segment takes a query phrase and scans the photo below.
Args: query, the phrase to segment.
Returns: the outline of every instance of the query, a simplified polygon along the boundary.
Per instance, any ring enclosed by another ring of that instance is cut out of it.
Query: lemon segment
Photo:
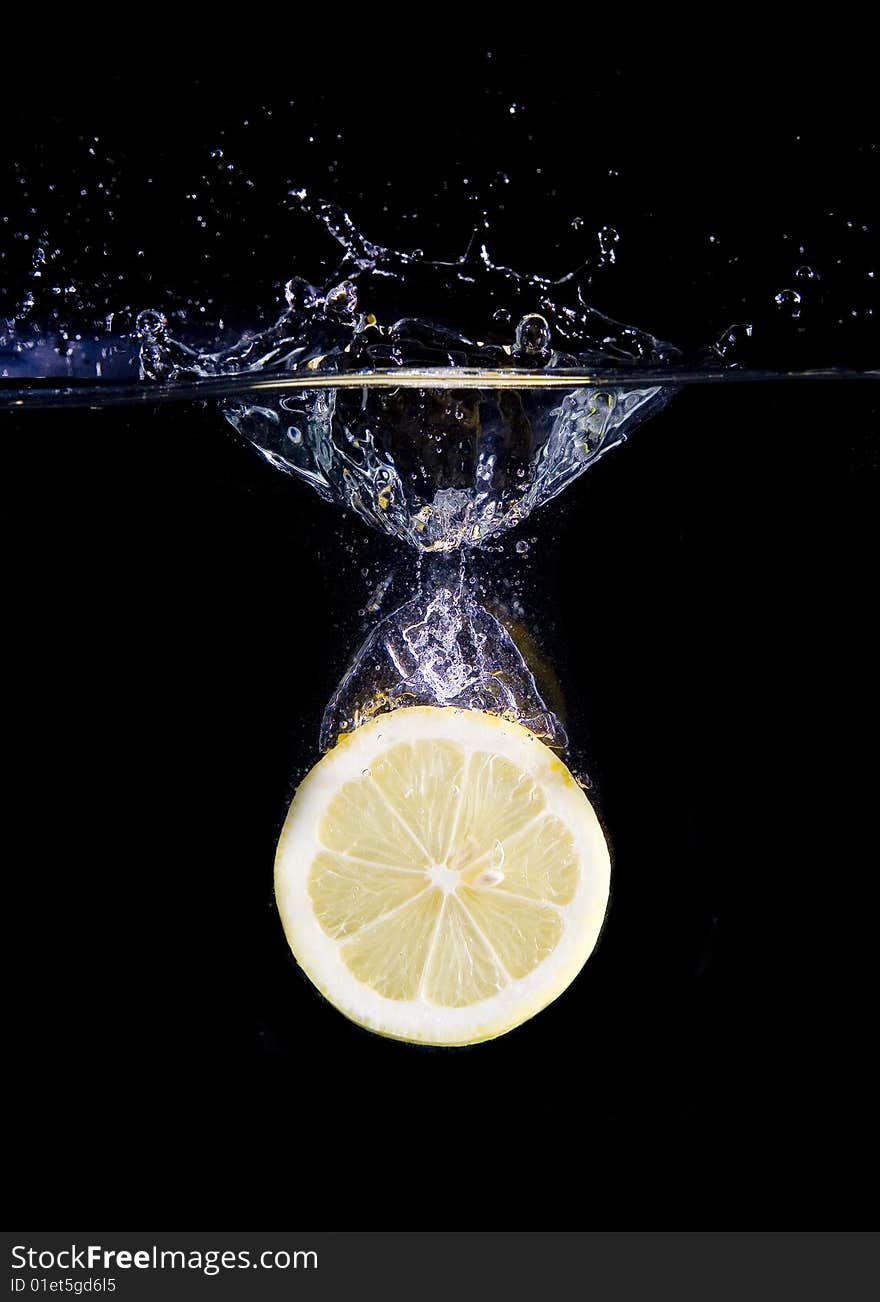
[[[340,955],[350,973],[372,991],[392,1001],[413,1000],[417,996],[443,904],[442,891],[428,886],[417,897],[341,946]]]
[[[610,867],[604,836],[587,797],[555,754],[525,728],[490,714],[447,707],[413,707],[378,716],[341,739],[303,781],[291,805],[276,854],[276,897],[290,948],[310,979],[338,1009],[361,1025],[386,1036],[437,1045],[472,1043],[502,1034],[534,1015],[568,986],[593,950],[607,907]]]
[[[503,989],[506,979],[489,945],[478,930],[472,917],[451,892],[444,901],[444,911],[439,921],[436,945],[424,980],[423,991],[426,1000],[441,1007],[463,1008],[476,1004]]]
[[[316,918],[324,931],[335,939],[345,937],[376,921],[424,891],[426,885],[423,874],[349,860],[343,856],[321,851],[315,859],[309,874],[308,887]]]

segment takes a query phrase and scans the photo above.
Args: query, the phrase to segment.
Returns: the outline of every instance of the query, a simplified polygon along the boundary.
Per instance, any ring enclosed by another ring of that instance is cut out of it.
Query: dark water
[[[118,1128],[138,1108],[138,1182],[161,1182],[165,1209],[183,1216],[191,1188],[214,1214],[229,1205],[223,1172],[246,1182],[307,1140],[285,1109],[298,1098],[314,1131],[310,1195],[353,1211],[359,1193],[337,1177],[351,1159],[348,1117],[377,1117],[356,1141],[361,1162],[380,1150],[392,1081],[394,1128],[409,1133],[423,1123],[427,1099],[442,1099],[471,1139],[469,1098],[488,1099],[501,1136],[519,1124],[527,1097],[531,1124],[555,1145],[587,1154],[637,1142],[683,1153],[695,1172],[773,1148],[795,1172],[819,1107],[836,1115],[819,1146],[857,1142],[864,1036],[857,938],[865,858],[851,841],[864,771],[845,735],[867,703],[866,633],[872,583],[879,395],[875,384],[830,382],[691,388],[525,525],[530,551],[485,554],[480,570],[485,590],[519,602],[532,658],[590,776],[615,863],[611,911],[599,948],[577,983],[535,1021],[484,1049],[438,1054],[377,1040],[338,1017],[295,970],[273,906],[271,872],[275,840],[296,778],[315,760],[324,705],[375,616],[361,613],[376,585],[396,564],[401,593],[417,582],[417,557],[264,464],[205,406],[2,413],[2,480],[11,574],[7,590],[8,688],[24,835],[8,883],[10,915],[28,943],[19,954],[15,992],[22,1036],[17,1085],[32,1096],[67,1069],[66,1104],[46,1113],[37,1145],[45,1153],[77,1117],[94,1163],[112,1163]],[[67,1206],[34,1167],[22,1195],[27,1205]],[[602,1130],[562,1139],[573,1095]],[[161,1175],[183,1145],[198,1173],[174,1188]],[[519,1159],[502,1144],[493,1159],[511,1179]],[[754,1189],[754,1215],[772,1214],[773,1191]],[[114,1194],[102,1187],[91,1205],[109,1210]],[[810,1198],[788,1193],[805,1215]]]

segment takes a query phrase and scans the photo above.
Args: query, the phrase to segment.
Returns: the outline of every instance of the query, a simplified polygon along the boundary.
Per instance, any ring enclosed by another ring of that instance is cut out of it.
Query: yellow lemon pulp
[[[276,895],[291,947],[309,976],[338,1008],[363,1025],[384,1034],[432,1044],[469,1043],[503,1033],[544,1007],[573,979],[595,944],[608,900],[608,851],[592,807],[563,764],[528,730],[487,713],[418,706],[377,717],[345,738],[316,765],[299,789],[289,812],[276,861]]]

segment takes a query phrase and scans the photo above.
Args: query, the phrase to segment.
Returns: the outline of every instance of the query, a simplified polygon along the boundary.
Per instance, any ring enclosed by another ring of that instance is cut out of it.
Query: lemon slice
[[[503,1034],[537,1013],[569,986],[594,948],[608,903],[610,867],[606,843],[592,806],[563,763],[527,729],[485,712],[415,706],[379,716],[342,738],[305,777],[291,805],[278,846],[275,875],[277,902],[290,947],[306,974],[335,1007],[360,1025],[386,1036],[433,1045],[471,1044]]]

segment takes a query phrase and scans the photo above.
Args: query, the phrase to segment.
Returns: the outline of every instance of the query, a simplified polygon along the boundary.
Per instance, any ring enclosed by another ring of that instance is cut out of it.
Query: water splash
[[[482,544],[489,535],[514,526],[557,493],[670,395],[659,388],[586,387],[559,394],[558,390],[495,391],[490,376],[509,371],[544,374],[587,367],[662,366],[678,357],[676,350],[642,331],[611,320],[586,305],[574,275],[555,282],[493,264],[484,245],[473,245],[457,263],[431,262],[419,254],[390,250],[365,239],[345,212],[327,203],[309,205],[300,193],[296,201],[324,225],[343,250],[336,272],[324,288],[297,278],[286,283],[284,309],[272,327],[212,353],[197,352],[173,336],[162,312],[143,310],[137,319],[142,375],[166,381],[227,375],[346,376],[386,374],[382,387],[295,389],[287,393],[236,397],[221,403],[225,418],[277,468],[305,479],[324,497],[349,507],[370,523],[426,552]],[[395,388],[395,372],[465,370],[487,376],[484,388]],[[423,315],[396,315],[408,301],[419,304]],[[464,333],[467,321],[483,324],[481,330]],[[443,309],[445,323],[425,314]]]
[[[330,747],[341,733],[353,730],[368,719],[401,706],[437,705],[489,711],[522,724],[551,745],[563,748],[567,742],[563,726],[542,700],[533,675],[504,626],[472,597],[465,587],[440,585],[419,593],[380,622],[364,642],[330,701],[323,716],[320,738],[322,750]]]
[[[575,271],[554,281],[494,263],[476,233],[464,255],[455,261],[429,260],[422,253],[393,250],[368,240],[340,207],[321,201],[311,203],[301,190],[290,197],[299,208],[323,225],[342,251],[335,272],[322,287],[295,276],[285,286],[285,306],[272,326],[261,332],[246,332],[233,343],[213,351],[199,351],[174,336],[164,313],[151,309],[139,313],[136,324],[143,376],[167,381],[239,374],[292,374],[306,370],[335,374],[403,368],[467,367],[491,370],[499,368],[542,369],[665,365],[680,359],[680,351],[646,332],[609,318],[587,304],[584,296],[587,278]]]

